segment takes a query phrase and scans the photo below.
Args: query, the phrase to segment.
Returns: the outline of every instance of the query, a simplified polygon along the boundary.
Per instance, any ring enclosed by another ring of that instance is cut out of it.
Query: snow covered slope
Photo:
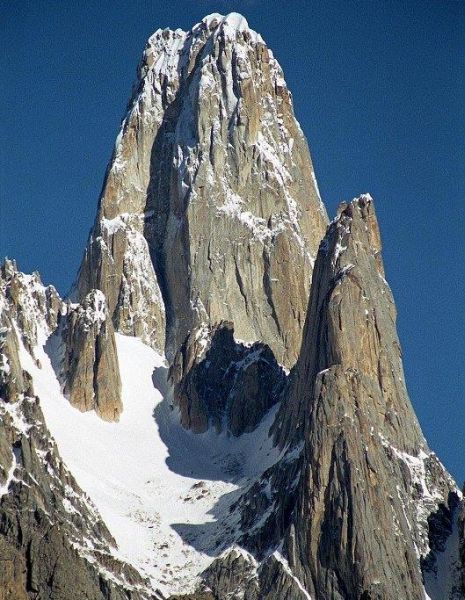
[[[231,546],[240,533],[234,513],[230,514],[229,508],[251,481],[277,460],[279,454],[272,446],[268,431],[274,416],[272,409],[257,430],[238,439],[209,432],[198,436],[180,427],[177,411],[171,408],[163,357],[137,339],[117,334],[117,346],[121,372],[124,409],[119,423],[104,422],[93,412],[81,413],[73,408],[61,393],[49,356],[38,347],[36,353],[43,368],[39,368],[24,348],[21,357],[23,365],[31,374],[48,426],[58,445],[59,451],[80,485],[96,505],[119,546],[119,556],[149,576],[154,586],[166,594],[193,589],[197,574],[227,547]]]

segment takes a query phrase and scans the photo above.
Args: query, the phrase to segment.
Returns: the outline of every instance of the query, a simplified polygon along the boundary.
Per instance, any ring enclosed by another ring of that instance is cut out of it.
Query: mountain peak
[[[237,44],[254,47],[258,44],[266,46],[262,36],[250,28],[246,19],[238,13],[232,12],[225,16],[218,13],[213,13],[205,17],[188,31],[180,29],[159,28],[149,37],[139,70],[139,79],[143,79],[151,69],[157,77],[166,76],[168,80],[177,80],[181,75],[182,68],[187,67],[188,71],[195,65],[191,62],[193,57],[202,57],[204,62],[214,50],[214,46],[220,39],[226,44],[233,44],[242,61],[247,61],[247,51],[237,49]],[[274,60],[271,51],[268,51],[269,58]],[[212,43],[206,45],[211,39]]]
[[[235,28],[238,30],[249,29],[248,23],[245,17],[239,13],[235,12],[232,12],[225,16],[219,13],[214,13],[207,15],[203,18],[201,22],[205,24],[209,28],[216,28],[219,24],[223,24],[227,23],[231,27]]]
[[[149,41],[169,32],[179,35],[190,36],[198,34],[202,31],[213,32],[217,32],[221,30],[225,30],[231,38],[240,33],[248,33],[254,41],[264,43],[263,39],[260,34],[251,29],[246,18],[242,15],[236,12],[232,12],[226,15],[218,13],[214,13],[207,15],[199,22],[194,25],[190,30],[186,31],[179,28],[173,30],[169,28],[160,28],[156,30],[149,39]]]
[[[23,275],[10,260],[0,267],[0,555],[7,569],[0,568],[0,590],[16,586],[9,598],[47,597],[51,600],[100,600],[189,598],[293,600],[421,600],[427,591],[431,600],[457,600],[461,560],[465,562],[464,509],[456,486],[425,441],[406,391],[393,297],[384,276],[381,239],[372,197],[367,193],[342,204],[330,225],[318,189],[307,142],[295,117],[291,97],[280,66],[261,38],[239,13],[213,13],[187,31],[160,28],[148,39],[128,108],[108,166],[93,229],[90,234],[71,302],[63,302],[52,286],[43,286],[38,275]],[[97,511],[108,521],[108,532]]]
[[[290,368],[297,358],[313,262],[328,219],[320,197],[306,140],[294,115],[291,95],[278,62],[241,15],[233,13],[226,16],[211,14],[188,31],[160,29],[149,39],[139,70],[139,78],[110,161],[96,222],[77,285],[82,300],[91,289],[103,289],[113,318],[126,333],[133,331],[136,322],[146,341],[159,350],[164,348],[171,360],[195,330],[214,329],[224,321],[233,322],[237,337],[252,343],[259,340],[269,345],[279,363]],[[130,261],[138,270],[137,278],[133,269],[123,273]],[[295,264],[296,273],[284,267],[287,263]],[[296,271],[306,275],[298,282]]]

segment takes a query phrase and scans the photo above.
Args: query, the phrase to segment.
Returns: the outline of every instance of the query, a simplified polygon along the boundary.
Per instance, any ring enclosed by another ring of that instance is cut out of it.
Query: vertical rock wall
[[[109,310],[118,331],[140,335],[159,350],[163,346],[166,320],[166,351],[172,361],[191,332],[204,326],[213,327],[224,321],[233,322],[237,338],[253,342],[259,340],[269,345],[279,362],[290,367],[296,360],[306,308],[313,261],[328,218],[319,197],[307,144],[293,113],[292,100],[279,65],[259,35],[249,29],[245,20],[234,14],[226,18],[212,14],[188,32],[159,30],[149,39],[138,73],[138,80],[107,174],[96,221],[75,288],[81,301],[92,288],[102,289],[107,299]]]

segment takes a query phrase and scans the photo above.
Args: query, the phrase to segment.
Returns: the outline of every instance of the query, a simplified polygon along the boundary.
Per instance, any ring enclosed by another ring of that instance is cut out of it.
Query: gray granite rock
[[[442,505],[448,506],[455,493],[455,484],[426,444],[409,400],[404,379],[400,348],[395,325],[396,312],[390,289],[384,278],[379,231],[371,197],[365,195],[341,207],[320,247],[316,265],[302,349],[289,397],[282,410],[283,424],[280,434],[291,438],[302,432],[305,444],[304,467],[293,522],[294,539],[287,537],[287,555],[291,566],[314,600],[334,598],[424,599],[420,561],[430,552],[429,517]]]
[[[261,341],[270,347],[279,363],[289,366],[295,362],[300,344],[314,256],[328,220],[319,196],[307,144],[293,113],[292,100],[278,63],[259,35],[244,25],[233,26],[231,20],[211,17],[187,32],[160,29],[149,40],[138,71],[138,79],[107,173],[97,216],[74,291],[80,302],[92,288],[103,290],[117,330],[139,335],[159,351],[164,345],[171,361],[192,332],[201,327],[214,327],[223,321],[233,321],[237,337],[248,342]]]
[[[61,366],[61,375],[64,382],[64,392],[73,406],[82,411],[95,410],[104,420],[117,421],[122,410],[121,385],[113,325],[108,313],[105,297],[101,291],[92,289],[80,305],[69,308],[63,327],[63,360]]]
[[[280,400],[285,387],[287,378],[283,369],[277,362],[269,347],[259,342],[247,345],[235,341],[233,323],[223,322],[212,330],[195,331],[188,338],[176,356],[171,368],[170,377],[175,381],[174,390],[174,399],[180,409],[181,423],[186,427],[198,433],[205,432],[211,425],[218,431],[226,430],[237,436],[253,430],[270,408]]]

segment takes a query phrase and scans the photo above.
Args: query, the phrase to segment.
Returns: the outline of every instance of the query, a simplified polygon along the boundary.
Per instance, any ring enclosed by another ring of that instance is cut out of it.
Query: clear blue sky
[[[310,143],[322,195],[332,216],[340,201],[368,191],[374,196],[382,230],[387,276],[396,297],[408,387],[428,442],[461,484],[465,476],[465,210],[465,2],[430,0],[293,1],[258,0],[238,1],[181,0],[160,2],[135,0],[34,1],[2,3],[0,53],[2,108],[0,123],[0,256],[15,257],[24,271],[39,269],[46,283],[54,283],[63,294],[73,281],[94,216],[105,169],[129,95],[137,64],[148,36],[160,26],[188,28],[208,13],[240,11],[264,37],[282,65],[295,102],[297,116]]]

